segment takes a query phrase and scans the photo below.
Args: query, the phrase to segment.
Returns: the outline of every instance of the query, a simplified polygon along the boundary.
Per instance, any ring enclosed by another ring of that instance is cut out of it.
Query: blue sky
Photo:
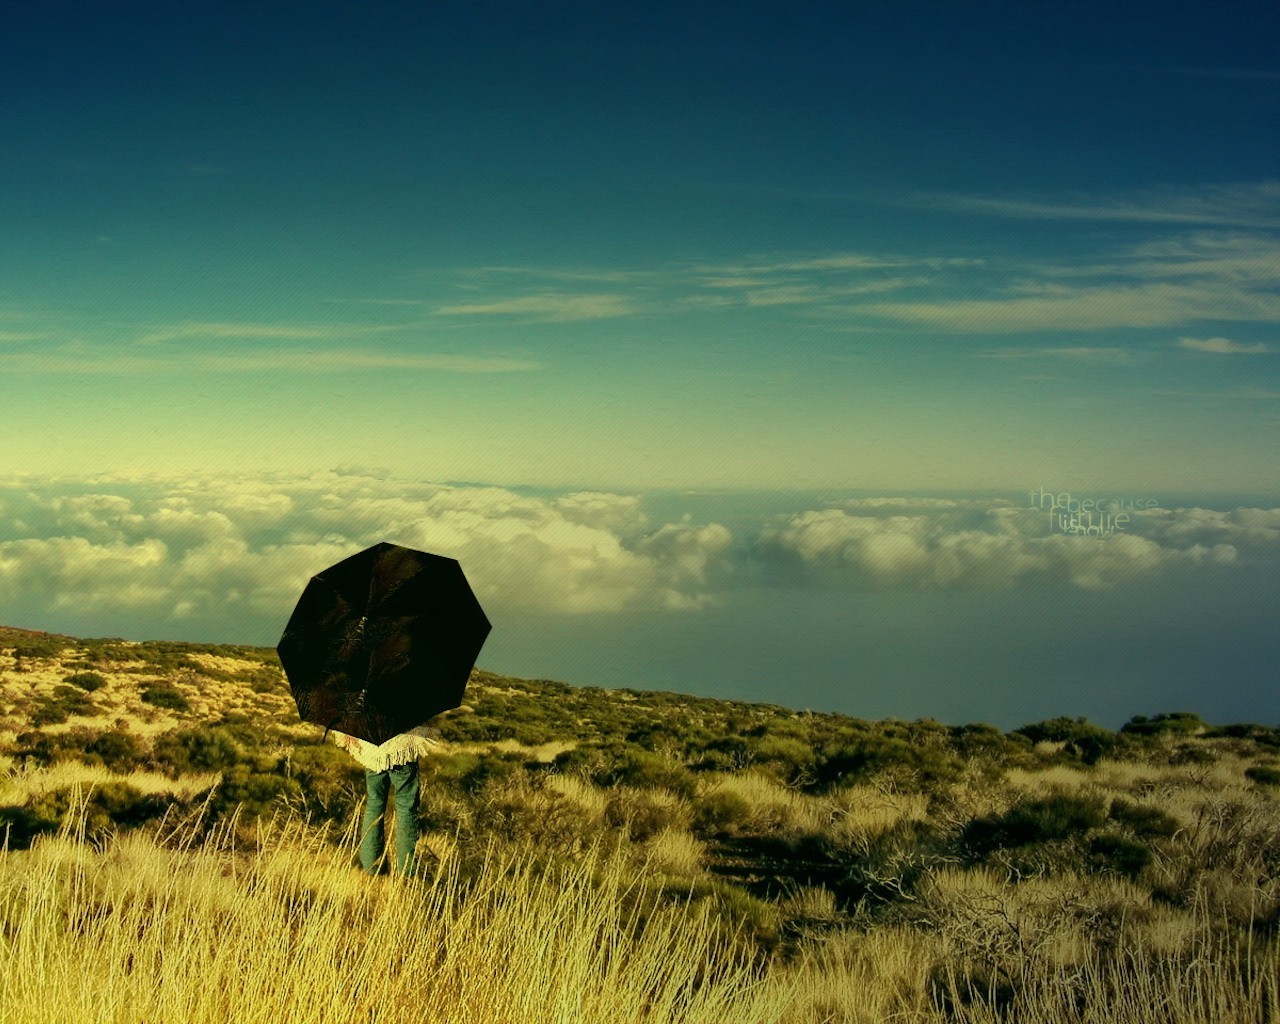
[[[286,551],[288,587],[324,556],[391,533],[469,553],[515,618],[491,643],[506,671],[578,677],[609,663],[609,681],[734,690],[758,666],[808,659],[812,705],[883,714],[1009,717],[1016,692],[981,680],[992,661],[1052,660],[1060,683],[1093,657],[1063,615],[1087,615],[1080,594],[1115,603],[1111,670],[1144,680],[1131,711],[1160,710],[1158,638],[1199,615],[1196,595],[1239,613],[1178,663],[1228,673],[1232,714],[1280,712],[1253,692],[1274,644],[1249,616],[1277,575],[1272,520],[1280,477],[1280,64],[1273,47],[1280,16],[1266,4],[784,4],[688,5],[512,4],[98,5],[48,3],[10,14],[0,46],[0,369],[5,507],[0,524],[0,620],[40,627],[266,641],[288,603],[261,570]],[[965,665],[970,704],[944,696],[955,649],[939,640],[904,662],[845,629],[779,629],[767,649],[741,654],[777,586],[791,587],[783,619],[903,623],[928,604],[940,639],[997,615],[1011,589],[1043,612],[1048,647],[1024,650],[996,625]],[[442,481],[461,485],[486,510],[461,534],[424,534],[435,506],[317,525],[300,481],[332,478],[421,501]],[[1160,503],[1112,537],[1045,537],[1028,517],[1016,546],[968,537],[1009,535],[1007,507],[1032,488]],[[847,667],[871,659],[886,695],[922,679],[917,698],[868,702],[847,689]],[[645,624],[683,631],[686,661],[654,659]],[[234,560],[242,557],[220,597],[184,558]],[[197,535],[165,533],[182,510],[228,521]],[[245,487],[274,510],[274,534],[240,507]],[[947,515],[927,501],[983,501],[980,521]],[[1059,712],[1113,714],[1101,691]],[[907,496],[918,503],[898,513],[848,502]],[[927,595],[962,592],[964,608]]]

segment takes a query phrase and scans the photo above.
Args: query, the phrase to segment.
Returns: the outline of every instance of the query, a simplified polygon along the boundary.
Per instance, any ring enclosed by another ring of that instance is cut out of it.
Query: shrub
[[[69,716],[66,710],[56,703],[45,700],[39,703],[36,708],[29,716],[30,723],[37,727],[50,724],[60,724],[66,722]]]
[[[1141,843],[1117,834],[1108,832],[1094,837],[1088,843],[1088,856],[1091,864],[1096,870],[1111,871],[1135,879],[1153,859],[1151,850]]]
[[[963,767],[959,758],[944,745],[929,742],[929,737],[913,736],[910,729],[902,736],[870,735],[860,740],[824,750],[815,771],[815,789],[829,789],[861,782],[875,775],[886,776],[902,789],[920,791],[958,779]]]
[[[261,738],[245,725],[218,725],[213,726],[170,731],[156,738],[153,744],[153,759],[176,775],[186,771],[220,771],[229,769],[243,762],[265,768],[265,762],[257,756]]]
[[[1145,838],[1171,838],[1179,829],[1180,825],[1177,819],[1159,809],[1138,804],[1122,799],[1115,799],[1112,804],[1109,813],[1111,819],[1131,829],[1137,836]]]
[[[597,777],[596,781],[604,785],[623,785],[639,788],[665,789],[682,796],[689,797],[693,795],[696,785],[694,776],[684,764],[651,752],[633,748],[624,752],[618,760]]]
[[[1250,766],[1244,771],[1245,777],[1259,785],[1268,786],[1280,786],[1280,766],[1268,764]]]
[[[611,826],[623,828],[628,838],[634,841],[643,841],[665,830],[683,831],[690,823],[689,808],[684,801],[665,791],[641,790],[623,787],[612,792],[605,807],[605,821]]]
[[[146,750],[145,745],[139,737],[126,731],[117,729],[99,734],[85,748],[85,762],[90,764],[99,763],[113,771],[126,772],[138,767],[145,760]]]
[[[22,806],[0,807],[0,832],[7,831],[11,848],[27,849],[36,837],[60,828],[70,810],[82,811],[85,833],[93,839],[116,827],[135,827],[163,814],[169,802],[166,798],[142,793],[134,787],[122,782],[110,782],[95,786],[82,797],[83,805],[76,803],[72,789],[63,789],[39,794]]]
[[[698,796],[695,805],[695,818],[699,829],[705,832],[722,833],[734,833],[753,816],[754,810],[752,803],[742,794],[726,789],[716,789]]]
[[[302,790],[298,782],[281,771],[257,771],[249,764],[238,764],[223,772],[222,780],[216,789],[209,805],[216,814],[225,814],[238,808],[245,818],[254,818],[285,805],[301,805],[304,801]]]
[[[94,671],[83,671],[66,676],[64,681],[85,691],[93,692],[107,685],[107,679],[99,673]]]
[[[1024,726],[1014,731],[1015,735],[1023,736],[1032,743],[1047,742],[1065,744],[1064,749],[1069,755],[1087,764],[1095,763],[1115,748],[1119,741],[1118,734],[1089,722],[1085,717],[1060,717]]]
[[[754,763],[786,783],[795,783],[812,780],[816,767],[816,753],[810,745],[798,739],[785,736],[771,736],[752,743],[751,747]]]
[[[334,820],[342,820],[352,813],[365,791],[362,769],[349,755],[328,742],[295,747],[290,756],[289,771],[301,787],[307,811]]]
[[[975,819],[964,828],[963,840],[974,852],[981,855],[1000,849],[1069,838],[1099,827],[1106,821],[1106,810],[1101,797],[1062,795],[1045,799],[1026,801],[1016,805],[1003,814]]]
[[[20,734],[17,738],[18,748],[16,752],[20,756],[33,758],[43,764],[49,764],[62,761],[79,759],[86,748],[93,742],[95,735],[92,731],[81,727],[58,733],[45,733],[33,730]]]
[[[141,700],[154,706],[179,711],[190,711],[190,703],[180,690],[169,684],[155,684],[145,687],[141,694]]]
[[[255,693],[287,692],[288,687],[281,669],[265,665],[261,665],[250,669],[244,670],[232,677],[242,682],[247,683]],[[208,670],[201,670],[207,675]]]
[[[1187,712],[1159,713],[1151,718],[1141,715],[1134,716],[1120,728],[1121,733],[1143,736],[1153,736],[1165,734],[1171,734],[1184,736],[1208,731],[1209,726],[1198,714]]]

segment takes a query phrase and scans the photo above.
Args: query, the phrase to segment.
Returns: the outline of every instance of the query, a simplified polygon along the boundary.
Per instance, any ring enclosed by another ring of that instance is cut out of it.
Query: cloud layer
[[[0,607],[92,614],[124,609],[171,621],[230,615],[285,617],[309,576],[337,560],[384,539],[458,558],[482,602],[502,608],[565,614],[612,612],[641,608],[697,608],[710,600],[706,582],[731,542],[729,531],[716,524],[668,523],[653,527],[632,496],[584,492],[544,498],[523,496],[506,489],[408,484],[371,475],[327,473],[309,477],[246,481],[223,479],[14,482],[0,488]]]
[[[694,611],[730,597],[734,589],[778,582],[862,588],[991,588],[1050,585],[1095,589],[1162,579],[1165,573],[1223,571],[1280,561],[1280,509],[1151,508],[1102,501],[1106,514],[1126,513],[1107,536],[1072,535],[1063,510],[1026,507],[1006,499],[860,498],[802,510],[733,532],[718,522],[651,521],[639,496],[587,491],[530,497],[502,487],[422,485],[362,469],[301,477],[156,479],[26,480],[0,481],[0,621],[35,625],[61,619],[183,624],[229,623],[282,624],[311,574],[383,539],[458,558],[484,606],[496,614],[576,616],[654,611]]]
[[[811,580],[901,587],[998,586],[1043,582],[1096,589],[1158,576],[1163,572],[1275,561],[1280,554],[1280,509],[1134,508],[1125,498],[1094,504],[1076,521],[1068,509],[1021,507],[1010,502],[937,499],[864,499],[784,517],[763,531],[755,547],[760,558],[793,568]],[[1073,528],[1097,527],[1097,533],[1072,533]]]

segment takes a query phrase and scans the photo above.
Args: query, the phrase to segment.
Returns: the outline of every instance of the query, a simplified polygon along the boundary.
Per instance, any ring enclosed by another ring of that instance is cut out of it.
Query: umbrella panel
[[[468,675],[491,627],[456,561],[391,545],[377,545],[337,563],[311,579],[304,591],[277,648],[303,719],[379,742],[460,704]]]

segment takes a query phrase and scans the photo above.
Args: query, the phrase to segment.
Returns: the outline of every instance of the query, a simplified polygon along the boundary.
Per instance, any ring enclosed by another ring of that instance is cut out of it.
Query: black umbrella
[[[491,627],[456,560],[382,542],[345,559],[310,578],[276,648],[302,719],[378,743],[460,705],[469,674]]]

